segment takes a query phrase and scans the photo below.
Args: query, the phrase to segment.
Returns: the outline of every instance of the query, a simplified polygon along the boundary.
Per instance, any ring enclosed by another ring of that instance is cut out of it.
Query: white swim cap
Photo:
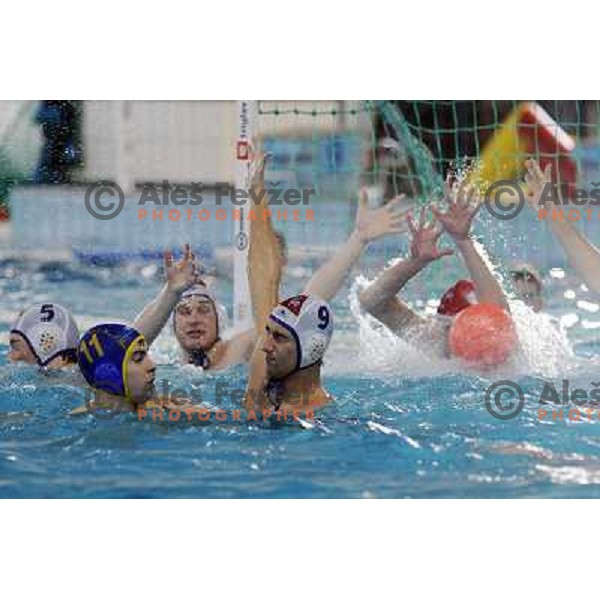
[[[23,337],[34,354],[40,366],[46,366],[55,358],[64,352],[71,352],[75,354],[78,346],[79,332],[73,317],[67,309],[57,303],[40,303],[30,307],[21,314],[11,328],[11,333],[17,333]]]
[[[274,308],[269,317],[273,321],[292,333],[297,346],[297,362],[295,371],[311,366],[321,360],[329,344],[333,331],[333,315],[330,307],[326,302],[315,296],[302,294],[288,298],[282,301]]]
[[[222,332],[227,329],[228,323],[228,317],[226,307],[218,302],[218,301],[210,288],[202,284],[195,284],[183,292],[178,304],[183,302],[188,299],[195,296],[205,297],[213,303],[217,316],[217,338],[220,339]],[[175,328],[175,315],[174,313],[173,324]]]

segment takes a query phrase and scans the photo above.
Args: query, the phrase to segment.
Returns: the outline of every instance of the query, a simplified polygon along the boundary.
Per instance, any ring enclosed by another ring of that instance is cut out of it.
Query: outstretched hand
[[[358,208],[355,224],[355,230],[363,243],[367,243],[377,239],[386,235],[403,233],[407,231],[406,218],[411,209],[403,208],[402,205],[406,199],[406,195],[401,195],[393,199],[385,205],[380,208],[374,209],[369,209],[367,205],[368,201],[366,189],[361,189]]]
[[[538,162],[534,159],[528,159],[525,163],[526,170],[525,177],[526,188],[525,193],[526,198],[531,205],[536,208],[544,208],[539,203],[546,185],[551,182],[551,175],[552,167],[551,163],[547,164],[543,172]]]
[[[473,221],[481,205],[476,189],[465,182],[451,184],[451,180],[447,177],[444,188],[444,199],[447,205],[446,212],[443,212],[438,208],[432,205],[431,210],[444,229],[455,241],[466,240],[469,236]]]
[[[196,283],[203,283],[199,274],[195,256],[191,249],[189,244],[185,244],[183,250],[183,257],[178,263],[173,263],[172,251],[164,251],[164,264],[168,288],[177,293],[181,293]]]
[[[411,214],[407,216],[407,223],[412,235],[410,250],[411,258],[418,261],[428,263],[453,254],[452,249],[440,249],[437,245],[439,239],[443,232],[443,229],[435,224],[435,222],[427,223],[426,218],[426,209],[422,208],[420,214],[418,223],[415,222]]]

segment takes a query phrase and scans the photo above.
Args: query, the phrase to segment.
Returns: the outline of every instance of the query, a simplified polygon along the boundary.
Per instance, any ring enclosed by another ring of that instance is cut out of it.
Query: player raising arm
[[[600,250],[582,235],[572,223],[568,221],[548,219],[550,229],[563,248],[570,263],[579,276],[594,293],[600,294]],[[536,209],[548,207],[539,203],[546,185],[551,181],[551,164],[547,165],[543,172],[536,160],[530,159],[525,164],[527,171],[525,177],[527,188],[527,199]]]
[[[386,269],[371,285],[359,294],[360,302],[365,309],[395,333],[401,336],[409,335],[412,341],[422,340],[429,347],[433,339],[443,345],[443,354],[447,354],[446,339],[451,320],[443,319],[432,322],[418,315],[397,295],[409,281],[431,263],[453,253],[452,249],[438,249],[438,240],[445,231],[453,240],[466,265],[472,281],[461,280],[446,292],[441,300],[437,313],[443,317],[453,317],[466,307],[477,302],[491,303],[507,309],[508,305],[503,291],[487,264],[480,249],[471,238],[472,223],[479,208],[478,198],[464,185],[452,186],[447,182],[445,192],[446,212],[432,208],[437,221],[427,222],[427,212],[425,208],[421,209],[418,223],[409,215],[408,222],[412,237],[409,256]]]
[[[260,217],[252,222],[248,255],[248,273],[254,320],[258,337],[250,363],[250,369],[244,404],[247,410],[308,412],[327,403],[330,397],[321,384],[322,358],[328,346],[333,330],[333,316],[327,303],[316,296],[304,294],[278,302],[278,293],[282,268],[279,243],[266,209],[264,197],[255,208]],[[263,154],[257,158],[251,182],[252,186],[258,193],[264,185],[264,171],[266,158]]]

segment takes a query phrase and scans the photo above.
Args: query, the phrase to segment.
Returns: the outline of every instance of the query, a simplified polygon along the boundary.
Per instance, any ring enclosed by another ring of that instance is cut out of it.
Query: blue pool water
[[[0,497],[107,497],[130,498],[165,497],[349,497],[595,497],[600,495],[600,419],[583,422],[539,421],[537,399],[545,381],[559,382],[567,376],[573,387],[589,388],[598,376],[600,345],[599,313],[588,293],[571,277],[547,277],[550,314],[565,325],[564,336],[547,318],[535,317],[515,304],[525,354],[500,373],[470,374],[457,364],[435,361],[390,338],[353,311],[352,292],[346,289],[334,303],[338,328],[326,359],[324,381],[337,400],[320,414],[313,427],[228,422],[190,425],[170,422],[137,422],[134,416],[122,415],[110,420],[67,416],[68,410],[83,403],[85,394],[70,374],[42,375],[32,367],[7,364],[7,329],[16,312],[29,302],[50,299],[61,301],[72,309],[83,327],[108,318],[130,319],[159,290],[159,273],[153,264],[103,267],[72,263],[27,263],[4,260],[0,265]],[[246,368],[208,376],[192,368],[173,365],[176,352],[169,330],[157,342],[154,355],[159,364],[157,377],[175,387],[197,391],[206,402],[215,403],[215,385],[244,388]],[[518,381],[526,395],[525,411],[511,421],[496,420],[486,411],[483,399],[486,388],[498,378]],[[435,294],[425,294],[422,282],[412,289],[413,298],[425,302]],[[225,300],[231,298],[230,284],[221,281],[219,290]],[[223,408],[235,408],[233,401],[225,400]]]

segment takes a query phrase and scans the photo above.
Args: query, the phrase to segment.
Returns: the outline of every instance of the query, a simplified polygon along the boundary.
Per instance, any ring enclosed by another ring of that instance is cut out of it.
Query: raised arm
[[[457,247],[469,272],[471,278],[475,286],[475,291],[478,301],[482,303],[492,303],[509,310],[507,299],[504,290],[493,273],[482,248],[471,238],[471,229],[474,218],[482,204],[474,189],[464,183],[451,185],[449,180],[446,181],[444,198],[447,205],[447,212],[443,212],[438,208],[432,205],[432,211],[446,232],[451,236]]]
[[[279,300],[278,294],[282,269],[282,255],[267,206],[267,196],[264,184],[264,173],[267,157],[260,154],[252,164],[250,191],[259,200],[256,206],[257,219],[252,221],[250,229],[250,238],[248,254],[248,274],[256,334],[256,340],[250,361],[249,376],[244,403],[247,409],[262,409],[266,401],[265,390],[267,380],[265,355],[262,350],[268,316]]]
[[[594,293],[600,294],[600,250],[584,237],[572,223],[568,221],[548,219],[549,227],[563,248],[570,263],[579,276]],[[527,171],[525,178],[528,188],[527,198],[536,209],[548,208],[539,204],[545,185],[551,182],[551,167],[550,163],[543,172],[537,162],[532,159],[525,162]]]
[[[453,253],[451,249],[438,249],[437,244],[438,240],[442,233],[442,229],[426,222],[426,209],[422,209],[417,225],[409,215],[407,220],[412,236],[410,254],[408,258],[400,260],[388,268],[367,288],[360,292],[359,299],[364,309],[396,333],[400,333],[408,327],[422,323],[423,319],[411,310],[397,295],[408,282],[431,262]]]
[[[160,333],[183,292],[200,279],[196,268],[194,255],[191,251],[189,244],[185,244],[183,258],[180,262],[173,264],[172,252],[168,251],[164,252],[164,264],[167,282],[154,300],[146,306],[134,320],[133,327],[143,334],[149,347]]]
[[[263,332],[269,313],[279,300],[278,295],[282,269],[282,257],[278,239],[272,225],[270,212],[267,206],[267,196],[264,184],[264,174],[267,158],[265,154],[260,154],[253,163],[251,172],[250,187],[251,193],[257,200],[256,204],[251,200],[257,218],[251,222],[248,256],[248,271],[249,283],[255,327],[258,332]]]
[[[405,197],[401,195],[379,209],[371,210],[367,209],[367,197],[366,190],[361,190],[354,231],[348,239],[322,267],[318,269],[308,283],[305,289],[306,293],[314,294],[327,301],[331,300],[337,293],[342,286],[347,276],[360,257],[364,249],[371,241],[387,235],[406,231],[406,216],[408,209],[402,210],[401,205]]]

